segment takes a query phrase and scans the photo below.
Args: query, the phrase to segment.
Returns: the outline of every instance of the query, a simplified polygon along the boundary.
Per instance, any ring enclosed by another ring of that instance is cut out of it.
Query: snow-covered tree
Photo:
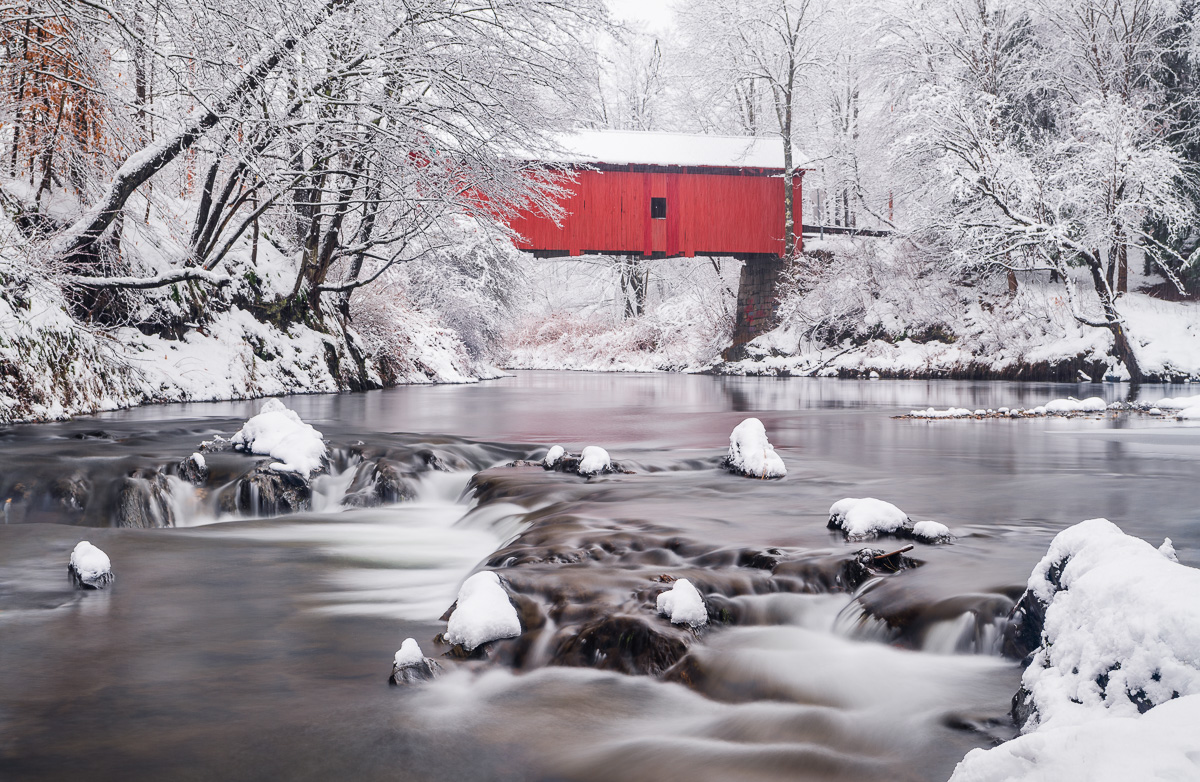
[[[1193,219],[1192,203],[1186,192],[1188,164],[1178,137],[1172,133],[1172,117],[1162,79],[1163,63],[1178,44],[1170,34],[1179,23],[1180,5],[1158,0],[1043,0],[1026,5],[1002,0],[961,0],[936,10],[919,3],[909,7],[906,42],[913,89],[906,116],[910,175],[925,179],[927,235],[958,267],[1053,271],[1065,286],[1075,319],[1113,333],[1115,354],[1136,380],[1141,374],[1119,307],[1131,252],[1153,251],[1170,256],[1173,249],[1155,240],[1149,228],[1155,222],[1178,228]],[[1071,268],[1086,268],[1095,298],[1082,297],[1076,290]]]

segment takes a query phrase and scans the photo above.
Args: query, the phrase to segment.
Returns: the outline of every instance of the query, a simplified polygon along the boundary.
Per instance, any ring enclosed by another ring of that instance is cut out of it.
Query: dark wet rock
[[[178,475],[184,480],[196,486],[202,486],[206,484],[210,475],[210,471],[206,462],[201,454],[194,453],[182,460],[178,466]]]
[[[201,453],[208,453],[232,450],[233,446],[232,442],[220,435],[215,435],[212,439],[201,442],[199,449]]]
[[[75,474],[54,479],[49,488],[49,497],[62,508],[73,511],[82,511],[86,506],[93,486],[86,476]]]
[[[692,631],[671,625],[654,624],[641,617],[633,616],[612,616],[598,619],[580,627],[578,633],[565,639],[553,652],[554,664],[610,670],[627,674],[660,674],[678,662],[686,652]]]
[[[82,574],[73,565],[67,565],[68,576],[71,582],[77,589],[90,590],[99,590],[105,588],[115,580],[115,576],[111,571],[107,571],[100,575],[93,578],[87,578]]]
[[[72,439],[83,440],[116,440],[115,436],[103,430],[92,430],[94,431],[80,432],[73,434]]]
[[[123,479],[117,498],[112,520],[113,526],[129,528],[155,528],[174,527],[175,520],[170,498],[170,486],[166,476],[160,472],[141,469]]]
[[[273,516],[304,511],[311,508],[312,488],[309,479],[297,473],[270,469],[275,460],[269,459],[261,462],[252,470],[222,490],[218,498],[218,506],[222,512],[248,515]]]
[[[847,556],[842,554],[820,557],[807,557],[778,563],[772,572],[781,582],[786,579],[798,582],[788,591],[811,592],[834,592],[853,591],[872,578],[900,573],[905,570],[920,566],[921,562],[905,555],[914,547],[910,545],[890,552],[882,549],[865,548]]]
[[[394,664],[391,676],[389,678],[389,684],[394,686],[415,684],[421,682],[431,680],[441,672],[441,665],[435,661],[425,657],[419,662],[402,666]]]
[[[415,477],[410,472],[407,476],[402,465],[384,458],[371,462],[363,462],[359,466],[341,504],[350,507],[372,507],[415,499],[416,493],[412,481]]]
[[[610,460],[604,467],[593,473],[582,473],[580,469],[583,459],[583,454],[573,454],[564,452],[559,458],[548,464],[544,461],[516,460],[504,465],[509,468],[520,467],[539,467],[545,470],[588,477],[599,474],[636,474],[633,470],[627,468],[615,461]]]

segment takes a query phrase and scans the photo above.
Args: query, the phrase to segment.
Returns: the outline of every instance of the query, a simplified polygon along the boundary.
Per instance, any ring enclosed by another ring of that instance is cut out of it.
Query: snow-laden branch
[[[337,10],[355,0],[326,0],[311,18],[293,28],[287,24],[243,67],[239,74],[206,106],[193,113],[176,132],[128,156],[115,173],[106,193],[89,207],[75,223],[55,239],[51,249],[61,258],[84,253],[110,226],[134,191],[183,152],[191,147],[227,113],[260,85],[265,78],[279,66],[300,41],[319,27]]]
[[[71,276],[66,279],[73,286],[92,288],[152,289],[183,282],[196,281],[219,287],[227,286],[233,280],[229,276],[198,268],[187,268],[170,271],[153,277],[105,277]]]

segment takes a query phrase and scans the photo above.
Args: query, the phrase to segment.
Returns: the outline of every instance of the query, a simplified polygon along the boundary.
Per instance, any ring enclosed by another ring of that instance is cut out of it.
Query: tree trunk
[[[1098,249],[1088,254],[1087,261],[1094,285],[1105,315],[1105,326],[1114,336],[1113,355],[1124,364],[1130,375],[1130,381],[1135,387],[1142,382],[1143,376],[1136,356],[1125,331],[1125,325],[1116,308],[1114,295],[1105,278],[1105,271]]]

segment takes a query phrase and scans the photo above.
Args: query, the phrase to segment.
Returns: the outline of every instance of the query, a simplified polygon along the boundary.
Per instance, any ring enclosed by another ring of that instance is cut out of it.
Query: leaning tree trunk
[[[1108,283],[1099,251],[1093,251],[1088,256],[1087,261],[1096,291],[1101,303],[1105,318],[1105,326],[1114,336],[1113,355],[1124,364],[1130,375],[1130,380],[1135,389],[1143,380],[1142,372],[1135,353],[1129,341],[1124,322],[1116,308],[1115,295]]]

